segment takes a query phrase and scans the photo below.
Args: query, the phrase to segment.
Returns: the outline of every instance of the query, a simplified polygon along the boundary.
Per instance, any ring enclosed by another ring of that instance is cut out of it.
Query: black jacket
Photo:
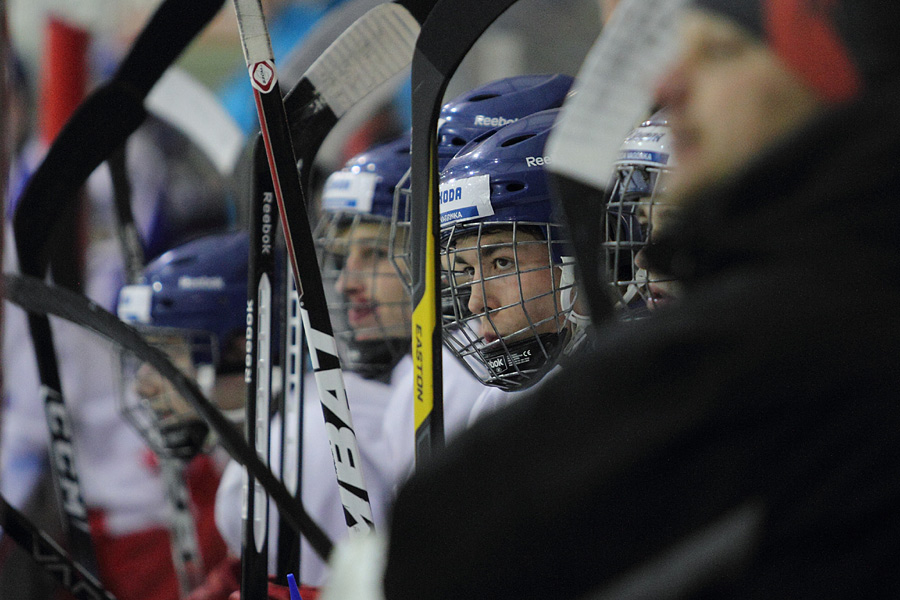
[[[635,324],[600,327],[592,351],[576,358],[533,395],[475,425],[429,469],[414,476],[400,492],[394,510],[385,582],[387,600],[574,598],[900,598],[900,191],[900,118],[896,106],[900,85],[830,114],[757,161],[740,178],[698,199],[680,227],[652,250],[652,260],[684,279],[689,291],[679,304]]]

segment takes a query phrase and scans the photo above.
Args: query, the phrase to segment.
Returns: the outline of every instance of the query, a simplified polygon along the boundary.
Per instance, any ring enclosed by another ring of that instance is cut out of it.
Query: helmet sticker
[[[329,176],[323,191],[322,202],[324,210],[329,211],[349,210],[367,213],[371,212],[378,176],[372,173],[345,171],[338,171]]]
[[[121,320],[128,322],[151,323],[151,306],[152,290],[150,286],[146,285],[128,285],[121,288],[117,310],[118,316]]]
[[[490,178],[487,174],[472,177],[447,181],[440,185],[440,221],[442,226],[452,223],[492,216],[494,212],[490,200]]]

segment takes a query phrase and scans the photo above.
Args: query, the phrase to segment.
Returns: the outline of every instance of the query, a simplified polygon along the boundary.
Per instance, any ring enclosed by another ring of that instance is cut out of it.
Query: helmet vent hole
[[[498,96],[498,94],[491,94],[487,93],[485,94],[481,94],[470,97],[469,100],[471,102],[478,102],[494,98]]]
[[[535,136],[533,134],[526,134],[524,135],[516,136],[506,140],[499,145],[502,147],[509,147],[518,144],[527,140]]]
[[[517,192],[522,190],[526,187],[524,183],[518,182],[514,182],[506,185],[505,187],[506,191],[511,192]]]

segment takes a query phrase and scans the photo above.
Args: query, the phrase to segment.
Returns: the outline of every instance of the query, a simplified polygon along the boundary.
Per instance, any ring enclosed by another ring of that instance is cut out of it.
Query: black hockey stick
[[[366,531],[374,528],[348,405],[320,273],[314,260],[298,261],[295,246],[314,256],[314,248],[294,151],[291,141],[287,117],[281,97],[264,19],[258,0],[234,0],[245,56],[253,85],[264,143],[280,212],[288,254],[299,293],[304,326],[322,402],[348,527],[353,531]],[[347,68],[343,50],[367,41],[373,35],[363,26],[355,24],[310,68],[309,75],[299,83],[301,93],[310,100],[306,105],[320,115],[323,107],[331,112],[330,118],[319,118],[314,121],[329,129],[348,106],[348,95],[334,97],[338,111],[321,102],[315,102],[318,88],[334,89],[334,79],[352,82],[352,88],[368,87],[372,79],[371,68],[363,70],[355,80]],[[395,29],[404,29],[413,34],[419,25],[407,10],[395,4],[386,4],[391,13],[379,21]],[[394,59],[390,64],[396,64],[403,51],[387,49]],[[311,160],[302,158],[299,167],[302,172]],[[371,60],[373,52],[364,55]]]
[[[23,515],[8,503],[4,497],[0,495],[0,529],[24,550],[30,554],[34,561],[46,571],[78,600],[115,600],[115,596],[106,590],[97,578],[81,565],[73,560],[49,535],[35,526]]]
[[[374,6],[353,19],[348,27],[341,24],[349,21],[343,14],[336,14],[323,24],[333,29],[342,26],[341,34],[321,50],[325,43],[320,39],[311,40],[316,59],[303,48],[294,59],[294,64],[306,65],[303,74],[284,100],[299,169],[302,189],[307,198],[313,162],[325,138],[347,111],[408,67],[420,23],[424,21],[436,0],[405,0]],[[295,351],[287,342],[285,358],[285,425],[297,429],[302,418],[301,398],[290,391],[302,385],[302,374],[295,367],[303,361],[302,352]],[[300,462],[296,456],[300,439],[299,430],[294,445],[282,448],[286,478],[295,477],[299,494],[300,471],[294,471],[290,461]],[[286,303],[288,334],[302,329],[295,293],[288,290]],[[279,535],[280,554],[289,555],[292,542]],[[349,4],[335,12],[360,13],[359,7]],[[301,253],[313,257],[314,247]],[[285,479],[290,490],[291,480]],[[286,362],[295,356],[296,362]],[[368,1],[354,4],[373,4]],[[289,441],[286,431],[283,440]]]
[[[203,394],[196,382],[182,373],[163,351],[149,344],[139,332],[84,296],[55,286],[50,286],[35,278],[6,274],[3,279],[6,298],[32,314],[57,316],[96,333],[132,353],[137,358],[153,367],[164,378],[171,382],[173,387],[202,417],[217,434],[222,447],[237,461],[246,467],[253,477],[259,480],[286,519],[307,538],[311,545],[323,558],[327,558],[331,550],[331,542],[318,526],[312,521],[300,502],[293,498],[247,444],[242,434]]]
[[[548,141],[549,169],[557,200],[563,209],[572,238],[579,272],[579,288],[586,294],[592,321],[596,323],[612,315],[613,304],[604,282],[608,282],[606,256],[601,254],[605,213],[603,209],[611,191],[608,187],[619,148],[630,130],[642,119],[649,116],[653,100],[652,87],[675,51],[675,31],[677,11],[684,5],[683,0],[622,0],[589,54],[573,86],[574,93],[563,105],[558,124]]]
[[[145,113],[141,104],[149,90],[165,69],[214,15],[222,4],[221,0],[207,0],[189,3],[179,0],[167,0],[155,13],[110,82],[92,94],[67,123],[27,186],[14,217],[14,229],[20,267],[22,273],[43,277],[48,269],[48,240],[63,227],[59,218],[75,198],[75,193],[88,176],[143,120]],[[87,568],[96,572],[96,563],[86,517],[86,510],[75,465],[68,415],[64,404],[55,350],[49,321],[40,315],[29,315],[29,326],[34,343],[42,394],[51,434],[51,450],[54,475],[74,553]]]
[[[261,150],[263,137],[257,136],[253,155],[252,176],[253,190],[250,202],[250,226],[247,311],[247,356],[244,379],[247,384],[246,419],[245,428],[248,445],[254,448],[265,464],[270,464],[269,439],[273,344],[273,308],[275,277],[275,238],[278,220],[275,194],[269,190],[271,180],[266,153]],[[245,476],[241,562],[241,595],[251,600],[266,598],[268,567],[268,501],[264,490],[255,479]]]
[[[437,242],[439,238],[438,197],[437,124],[442,100],[449,81],[467,52],[484,32],[515,0],[439,0],[423,25],[415,49],[412,65],[412,99],[413,121],[411,153],[411,267],[413,312],[412,341],[415,378],[414,395],[416,460],[423,463],[444,446],[443,399],[441,351],[442,343],[440,284],[440,268]],[[448,35],[448,23],[453,23],[452,34]]]
[[[152,429],[152,433],[145,427],[137,426],[133,427],[156,452],[171,514],[168,524],[173,563],[181,592],[184,598],[202,582],[204,572],[189,492],[185,478],[185,463],[181,458],[162,451],[163,444],[153,443],[164,438],[159,426],[159,418],[152,410],[149,404],[141,402],[131,408],[143,413],[141,421]],[[112,183],[118,238],[125,265],[126,279],[129,284],[138,284],[145,261],[144,255],[132,208],[132,190],[127,165],[127,142],[121,145],[107,160]],[[196,440],[190,458],[208,434],[207,424],[193,418],[179,435],[181,440]],[[134,419],[126,418],[130,422],[134,423]]]

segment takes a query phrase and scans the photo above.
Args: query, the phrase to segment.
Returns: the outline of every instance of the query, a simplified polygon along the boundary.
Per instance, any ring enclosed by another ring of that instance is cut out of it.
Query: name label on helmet
[[[499,127],[511,123],[516,122],[518,118],[506,118],[502,116],[492,117],[481,115],[476,115],[474,119],[474,124],[478,126],[495,127]]]
[[[548,156],[530,156],[525,158],[526,167],[542,167],[551,164],[551,158]]]
[[[361,172],[355,173],[349,170],[334,172],[327,180],[323,191],[322,204],[324,210],[335,212],[348,210],[366,213],[371,213],[378,176],[373,173]]]
[[[648,163],[652,165],[667,165],[669,162],[670,154],[647,150],[621,150],[618,162],[623,163],[639,163],[641,164]]]
[[[442,226],[453,223],[486,217],[494,214],[490,199],[490,185],[489,174],[448,181],[440,185],[440,221]]]
[[[146,285],[127,285],[122,288],[119,294],[117,310],[117,315],[121,320],[129,322],[151,323],[151,306],[152,290],[150,286]]]

